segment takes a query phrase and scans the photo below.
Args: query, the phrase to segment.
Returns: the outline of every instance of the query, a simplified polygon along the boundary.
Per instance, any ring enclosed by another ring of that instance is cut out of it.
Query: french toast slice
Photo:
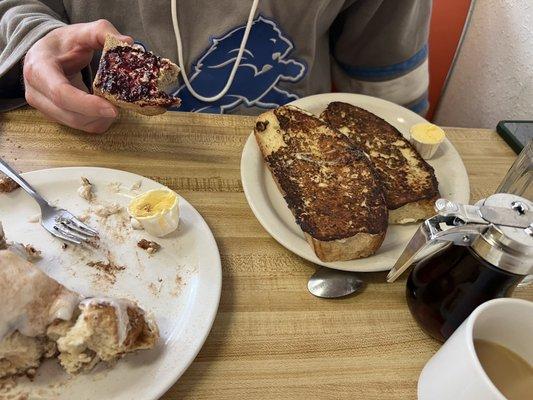
[[[439,197],[438,183],[433,168],[423,159],[412,145],[402,135],[396,128],[374,114],[364,109],[342,102],[331,102],[319,117],[345,135],[359,148],[368,155],[379,178],[389,211],[389,223],[396,224],[410,223],[430,217],[434,214],[434,203]]]
[[[290,209],[318,258],[326,262],[355,259],[370,256],[379,248],[385,236],[387,226],[388,210],[374,171],[365,154],[354,148],[348,139],[316,117],[293,106],[283,106],[262,114],[258,117],[254,132],[257,143],[280,191],[283,195]]]

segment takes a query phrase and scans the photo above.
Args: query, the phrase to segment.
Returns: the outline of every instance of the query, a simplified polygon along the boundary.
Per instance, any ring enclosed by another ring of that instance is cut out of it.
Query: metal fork
[[[40,207],[41,211],[41,225],[50,233],[54,236],[68,243],[79,245],[84,242],[88,242],[91,238],[98,238],[98,232],[85,224],[79,220],[72,214],[69,211],[52,206],[39,194],[16,172],[6,163],[0,158],[0,170],[12,179],[36,201]]]

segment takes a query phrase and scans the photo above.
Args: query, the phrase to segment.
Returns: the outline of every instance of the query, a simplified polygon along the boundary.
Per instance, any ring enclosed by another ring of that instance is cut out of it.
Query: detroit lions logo
[[[183,84],[174,94],[182,99],[182,105],[176,110],[183,111],[221,113],[233,109],[241,104],[266,108],[274,108],[299,98],[298,96],[276,86],[280,82],[296,82],[302,78],[306,71],[306,67],[303,63],[287,57],[294,47],[291,41],[283,35],[274,22],[260,15],[254,20],[244,52],[233,82],[225,96],[216,102],[208,103],[197,100]],[[244,34],[245,26],[240,26],[221,37],[211,39],[212,43],[208,50],[194,63],[194,72],[190,79],[191,85],[196,92],[206,97],[214,96],[221,91],[226,84],[236,59],[241,42]]]

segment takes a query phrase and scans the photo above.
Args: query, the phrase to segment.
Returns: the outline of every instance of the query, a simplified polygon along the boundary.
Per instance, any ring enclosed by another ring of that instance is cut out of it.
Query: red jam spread
[[[178,98],[173,97],[158,89],[157,82],[159,76],[162,70],[170,69],[170,65],[164,60],[149,52],[145,52],[139,49],[123,46],[118,46],[107,51],[101,61],[99,69],[100,80],[95,86],[121,100],[128,102],[140,102],[140,105],[155,105],[163,107],[169,107],[180,102]]]

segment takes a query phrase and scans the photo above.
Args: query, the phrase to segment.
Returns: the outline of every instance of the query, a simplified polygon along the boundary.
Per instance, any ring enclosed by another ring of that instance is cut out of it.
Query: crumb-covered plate
[[[46,360],[38,370],[33,383],[25,378],[18,378],[16,387],[0,389],[0,398],[8,392],[34,398],[75,399],[82,400],[105,399],[123,400],[130,399],[158,399],[176,381],[191,363],[206,339],[217,311],[221,288],[221,268],[219,252],[211,231],[201,216],[186,200],[179,196],[180,222],[177,230],[162,238],[150,235],[132,222],[126,208],[133,197],[149,190],[166,189],[161,184],[128,172],[102,168],[76,167],[33,171],[22,175],[50,202],[67,209],[98,230],[101,238],[98,248],[83,248],[67,245],[49,235],[38,223],[38,206],[22,189],[0,194],[0,216],[6,235],[10,240],[32,245],[41,252],[42,259],[35,263],[52,277],[69,288],[87,296],[103,296],[124,297],[135,301],[144,309],[153,314],[159,327],[161,338],[155,349],[127,355],[110,369],[101,364],[90,372],[70,377],[63,372],[56,360]],[[92,196],[81,190],[83,176],[92,186]]]

